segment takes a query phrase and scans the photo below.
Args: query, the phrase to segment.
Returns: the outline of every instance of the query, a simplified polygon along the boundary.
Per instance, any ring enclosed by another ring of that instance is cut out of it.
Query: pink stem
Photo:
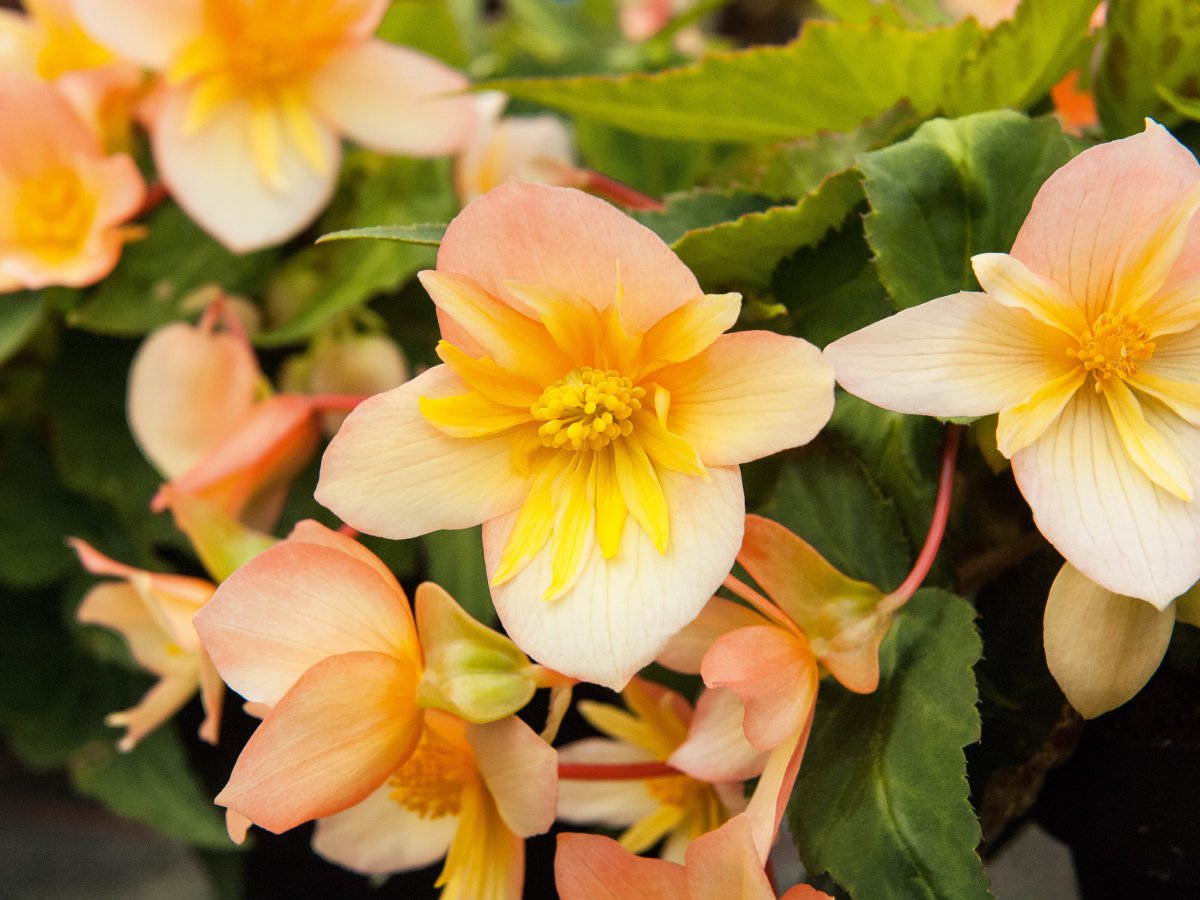
[[[309,396],[309,401],[313,410],[318,412],[335,411],[351,411],[369,397],[362,395],[317,394]]]
[[[630,780],[678,776],[684,773],[662,762],[647,762],[641,763],[590,764],[580,763],[558,763],[558,774],[560,779],[597,781],[618,780]]]
[[[944,536],[949,514],[957,453],[963,428],[959,425],[951,425],[947,428],[943,449],[938,484],[938,491],[931,523],[925,542],[910,572],[901,585],[888,596],[899,605],[911,598],[927,576],[939,551]]]
[[[342,523],[337,529],[338,533],[349,537],[353,539],[357,539],[361,533],[361,532],[350,525],[346,523]]]
[[[801,634],[796,625],[766,597],[753,589],[731,574],[724,579],[723,586],[731,592],[748,603],[755,609],[774,623],[790,631]]]
[[[629,186],[598,172],[586,169],[577,169],[576,173],[579,177],[578,186],[591,193],[614,202],[629,209],[662,212],[665,208],[663,203],[636,190]]]

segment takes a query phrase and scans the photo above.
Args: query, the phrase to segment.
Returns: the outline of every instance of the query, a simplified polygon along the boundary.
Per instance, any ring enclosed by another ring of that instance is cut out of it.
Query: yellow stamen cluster
[[[682,808],[687,807],[696,797],[698,789],[702,789],[707,786],[685,775],[647,779],[645,783],[647,790],[653,798],[662,804]]]
[[[1085,330],[1080,338],[1078,349],[1068,348],[1066,352],[1071,358],[1078,359],[1095,378],[1095,387],[1098,393],[1104,382],[1116,376],[1125,380],[1138,372],[1140,362],[1147,360],[1152,356],[1156,346],[1150,339],[1149,329],[1137,317],[1123,311],[1119,313],[1104,313],[1097,318],[1091,330]]]
[[[582,366],[570,372],[565,377],[546,389],[530,409],[534,418],[544,423],[538,429],[542,446],[576,450],[599,450],[619,437],[628,436],[633,430],[632,414],[641,409],[646,393],[644,388],[634,386],[632,380],[612,370],[605,371]]]
[[[77,253],[87,238],[96,210],[95,200],[85,189],[77,172],[68,168],[56,168],[39,177],[23,181],[20,186],[15,207],[16,238],[18,243],[45,257],[64,258]]]
[[[388,781],[391,799],[423,818],[435,819],[459,814],[461,806],[461,797],[464,785],[473,775],[469,762],[452,747],[439,741],[423,740],[411,757]]]

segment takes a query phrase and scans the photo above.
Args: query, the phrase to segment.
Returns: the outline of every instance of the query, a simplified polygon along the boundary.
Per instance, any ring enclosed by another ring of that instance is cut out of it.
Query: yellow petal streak
[[[1168,441],[1146,421],[1138,401],[1123,381],[1117,379],[1103,383],[1103,393],[1124,447],[1134,461],[1151,480],[1185,502],[1190,502],[1193,494],[1190,478],[1181,458]]]

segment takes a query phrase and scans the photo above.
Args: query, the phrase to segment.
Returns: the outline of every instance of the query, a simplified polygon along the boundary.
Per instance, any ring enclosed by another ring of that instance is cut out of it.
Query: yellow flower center
[[[392,775],[388,782],[391,799],[423,818],[435,819],[460,813],[463,786],[474,777],[474,770],[470,760],[466,759],[461,751],[427,732],[417,749],[404,765]]]
[[[15,208],[15,243],[45,258],[62,259],[76,254],[87,239],[96,211],[96,199],[86,190],[78,173],[72,169],[61,167],[50,170],[39,177],[23,180],[18,191]]]
[[[686,808],[697,799],[697,793],[707,787],[707,785],[685,775],[647,779],[646,787],[651,796],[661,804],[682,808]]]
[[[618,438],[630,435],[633,430],[632,414],[640,409],[646,392],[644,388],[634,386],[632,380],[613,370],[604,371],[585,366],[572,371],[554,384],[546,388],[530,410],[535,419],[544,423],[537,428],[541,443],[545,447],[575,450],[599,450]]]
[[[1079,360],[1087,371],[1094,375],[1097,392],[1101,389],[1102,383],[1116,376],[1122,379],[1129,378],[1138,372],[1140,362],[1148,361],[1155,349],[1155,345],[1150,339],[1149,329],[1138,317],[1123,311],[1118,313],[1104,313],[1098,317],[1090,330],[1085,330],[1079,338],[1079,349],[1067,348],[1067,355]]]

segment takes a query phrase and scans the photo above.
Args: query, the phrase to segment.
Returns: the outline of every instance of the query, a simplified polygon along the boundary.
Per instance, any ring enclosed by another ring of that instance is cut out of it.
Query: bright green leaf
[[[321,244],[337,241],[353,239],[368,239],[389,241],[426,246],[439,246],[447,226],[443,223],[422,224],[391,226],[377,226],[340,230],[323,235],[316,243]]]
[[[484,564],[480,526],[460,530],[431,532],[420,539],[425,551],[428,579],[442,586],[473,618],[486,625],[492,625],[497,621]]]
[[[987,878],[976,851],[981,831],[969,801],[964,747],[979,740],[978,694],[972,669],[982,650],[970,604],[944,591],[919,590],[896,620],[880,651],[881,682],[871,695],[854,695],[828,679],[822,682],[813,731],[788,812],[793,834],[809,872],[827,872],[857,900],[971,900],[990,897]]]
[[[445,0],[405,0],[405,2],[391,3],[377,32],[377,38],[414,49],[439,59],[456,68],[464,68],[468,61],[455,17]]]

